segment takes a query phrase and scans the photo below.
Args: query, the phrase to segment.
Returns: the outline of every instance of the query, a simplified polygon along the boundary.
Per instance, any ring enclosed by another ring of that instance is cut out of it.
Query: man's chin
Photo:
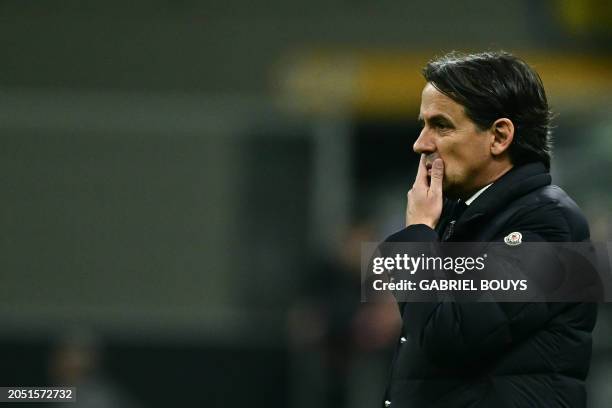
[[[442,184],[443,192],[443,197],[451,199],[458,199],[462,198],[462,190],[455,183],[451,183],[446,180],[443,180],[443,186]],[[431,182],[431,178],[428,174],[427,179],[429,186]],[[443,176],[446,177],[446,174]]]

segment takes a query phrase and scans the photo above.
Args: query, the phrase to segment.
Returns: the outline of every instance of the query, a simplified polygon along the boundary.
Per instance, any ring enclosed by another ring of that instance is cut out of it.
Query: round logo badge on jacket
[[[504,240],[505,243],[510,246],[516,246],[521,244],[522,242],[522,234],[519,232],[512,232],[505,237]]]

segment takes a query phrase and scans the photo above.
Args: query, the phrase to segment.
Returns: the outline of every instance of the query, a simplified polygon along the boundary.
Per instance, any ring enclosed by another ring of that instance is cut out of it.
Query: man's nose
[[[422,153],[428,154],[433,153],[436,149],[436,147],[432,137],[430,137],[429,132],[425,129],[423,129],[414,144],[413,147],[414,152],[420,154],[424,154]]]

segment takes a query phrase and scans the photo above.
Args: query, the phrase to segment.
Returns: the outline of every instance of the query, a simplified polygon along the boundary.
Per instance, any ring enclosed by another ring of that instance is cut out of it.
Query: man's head
[[[444,162],[444,191],[447,196],[466,198],[479,188],[493,181],[514,166],[539,161],[550,167],[550,113],[542,83],[537,73],[521,60],[505,52],[488,52],[479,54],[463,55],[452,53],[428,63],[422,72],[427,82],[423,91],[419,118],[423,123],[423,129],[414,145],[415,152],[426,155],[426,162],[429,166],[439,156]]]

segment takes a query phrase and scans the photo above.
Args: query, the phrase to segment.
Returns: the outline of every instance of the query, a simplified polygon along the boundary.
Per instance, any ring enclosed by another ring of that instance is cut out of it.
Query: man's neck
[[[499,179],[514,167],[512,164],[510,164],[495,172],[492,176],[488,177],[479,183],[477,187],[470,189],[470,191],[465,193],[461,195],[460,199],[465,202],[473,198],[470,203],[474,201],[474,199],[496,181]]]

